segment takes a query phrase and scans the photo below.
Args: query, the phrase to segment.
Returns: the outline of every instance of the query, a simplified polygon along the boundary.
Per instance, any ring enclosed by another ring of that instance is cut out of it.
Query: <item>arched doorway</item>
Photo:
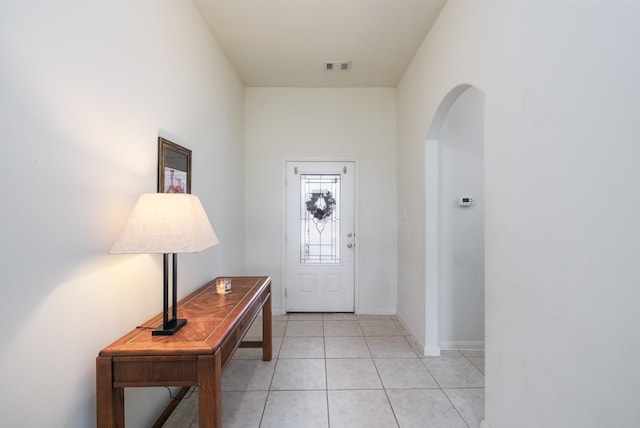
[[[467,84],[453,88],[442,101],[434,117],[427,137],[425,166],[426,192],[426,220],[425,265],[426,269],[425,300],[425,354],[430,355],[440,355],[441,349],[478,348],[484,345],[484,173],[484,105],[483,92]],[[467,197],[474,199],[472,206],[460,200]]]

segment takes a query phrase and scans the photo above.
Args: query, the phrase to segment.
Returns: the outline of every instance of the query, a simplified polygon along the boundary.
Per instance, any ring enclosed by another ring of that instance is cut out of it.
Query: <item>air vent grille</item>
[[[325,62],[325,71],[350,71],[351,67],[351,62],[349,61],[327,61],[329,62]]]

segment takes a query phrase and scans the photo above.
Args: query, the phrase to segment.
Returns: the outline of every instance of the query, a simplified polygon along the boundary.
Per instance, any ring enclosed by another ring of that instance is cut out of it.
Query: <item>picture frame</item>
[[[162,137],[158,137],[158,193],[191,193],[192,151],[186,148],[172,142]]]

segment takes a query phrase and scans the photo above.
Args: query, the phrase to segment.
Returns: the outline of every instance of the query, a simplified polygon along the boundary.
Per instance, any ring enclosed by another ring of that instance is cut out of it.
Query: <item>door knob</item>
[[[348,243],[347,246],[347,248],[352,248],[353,246],[353,244],[352,243]]]

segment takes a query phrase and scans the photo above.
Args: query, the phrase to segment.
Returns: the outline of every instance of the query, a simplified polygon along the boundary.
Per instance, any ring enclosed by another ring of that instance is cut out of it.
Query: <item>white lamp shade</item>
[[[198,197],[190,194],[153,193],[141,195],[121,233],[111,249],[110,253],[134,254],[145,253],[184,253],[197,252],[218,244],[219,242]]]

